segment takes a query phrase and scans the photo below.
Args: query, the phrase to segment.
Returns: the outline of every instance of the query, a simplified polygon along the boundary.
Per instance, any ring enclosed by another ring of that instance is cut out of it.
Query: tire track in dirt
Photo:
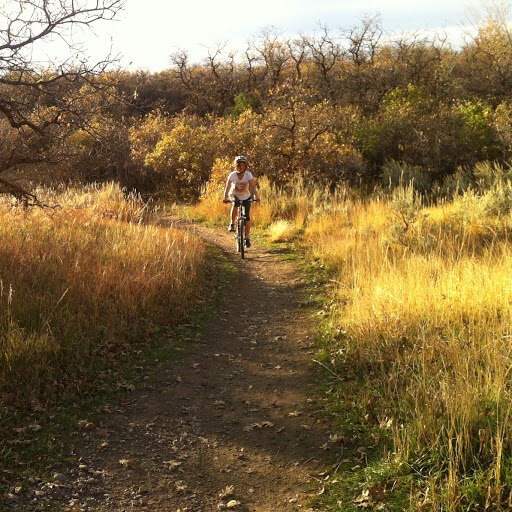
[[[122,403],[105,405],[99,431],[109,433],[106,439],[94,431],[89,434],[87,450],[80,454],[75,468],[59,485],[49,503],[61,506],[63,510],[104,512],[117,511],[211,512],[223,509],[256,512],[308,510],[309,493],[316,493],[322,487],[320,473],[324,468],[327,455],[338,448],[329,442],[329,431],[317,412],[323,407],[315,401],[317,370],[311,361],[316,349],[313,341],[314,319],[311,312],[300,307],[304,284],[292,262],[286,261],[279,248],[268,250],[258,246],[257,239],[243,262],[233,252],[232,235],[200,226],[190,227],[208,243],[223,247],[241,269],[221,310],[200,338],[191,344],[177,361],[168,363],[156,378],[152,377]]]

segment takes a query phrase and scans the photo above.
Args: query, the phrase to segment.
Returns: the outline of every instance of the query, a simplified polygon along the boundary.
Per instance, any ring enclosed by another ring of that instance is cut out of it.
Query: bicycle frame
[[[244,259],[245,257],[245,249],[246,227],[247,217],[246,219],[244,204],[243,205],[244,200],[235,200],[237,199],[228,201],[234,204],[237,209],[236,228],[235,234],[236,248],[237,252],[240,253],[241,258]],[[248,201],[252,202],[254,201],[251,197]]]

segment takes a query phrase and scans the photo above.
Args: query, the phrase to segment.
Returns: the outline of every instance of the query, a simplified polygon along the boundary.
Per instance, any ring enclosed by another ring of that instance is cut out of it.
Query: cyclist
[[[252,173],[247,170],[248,160],[244,155],[235,156],[234,163],[236,169],[230,173],[227,179],[224,194],[224,202],[228,202],[232,200],[242,201],[244,206],[245,214],[247,220],[246,225],[246,238],[245,243],[246,247],[251,247],[250,234],[250,225],[251,227],[250,217],[251,195],[255,201],[259,201],[255,179]],[[233,202],[230,214],[230,223],[227,231],[235,232],[234,224],[236,220],[236,208]]]

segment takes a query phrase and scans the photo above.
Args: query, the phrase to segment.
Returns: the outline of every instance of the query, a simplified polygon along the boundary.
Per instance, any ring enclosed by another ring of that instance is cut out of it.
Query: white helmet
[[[238,163],[243,162],[248,163],[248,161],[246,157],[242,155],[239,155],[235,157],[234,162],[235,167]]]

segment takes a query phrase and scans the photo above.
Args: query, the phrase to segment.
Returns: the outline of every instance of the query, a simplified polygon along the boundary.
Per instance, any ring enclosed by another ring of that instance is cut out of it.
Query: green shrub
[[[388,160],[384,166],[381,175],[381,182],[384,187],[388,186],[392,188],[401,187],[411,187],[415,191],[423,194],[431,191],[433,186],[433,179],[432,174],[426,171],[419,166],[393,160]]]

